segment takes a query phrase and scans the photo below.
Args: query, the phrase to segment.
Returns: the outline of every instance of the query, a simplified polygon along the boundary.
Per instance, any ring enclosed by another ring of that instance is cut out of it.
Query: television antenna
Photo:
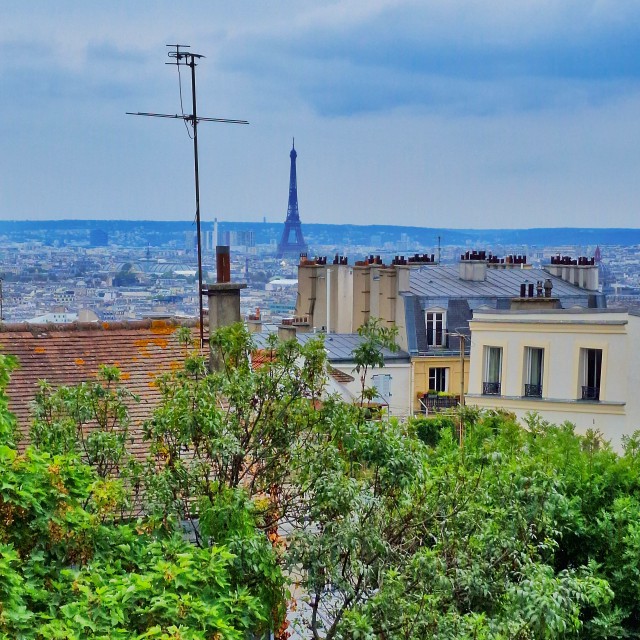
[[[168,51],[168,57],[175,60],[164,64],[177,66],[180,85],[181,114],[169,114],[142,112],[127,112],[127,115],[131,115],[164,118],[183,120],[190,137],[193,141],[195,190],[195,202],[196,210],[195,214],[197,234],[198,284],[200,343],[200,349],[204,347],[204,320],[203,297],[205,293],[203,287],[202,264],[201,231],[198,144],[197,130],[199,122],[212,122],[236,124],[250,124],[244,120],[202,117],[197,115],[196,85],[196,66],[203,55],[187,51],[191,47],[188,45],[165,45],[173,50]],[[191,74],[192,114],[185,114],[182,105],[182,93],[180,71],[181,66],[190,67]],[[189,133],[188,124],[192,126],[193,134]]]

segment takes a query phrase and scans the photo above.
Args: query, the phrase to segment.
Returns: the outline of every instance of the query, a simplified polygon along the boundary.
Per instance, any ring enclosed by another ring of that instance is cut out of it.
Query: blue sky
[[[454,227],[637,226],[640,178],[640,2],[629,0],[464,0],[369,0],[330,2],[248,0],[187,2],[26,0],[0,7],[0,217],[4,219],[86,218],[193,219],[192,144],[179,121],[126,117],[125,111],[179,112],[176,68],[165,66],[165,43],[184,42],[206,57],[198,68],[198,106],[200,115],[248,119],[250,127],[205,123],[199,128],[202,218],[278,221],[286,217],[290,140],[296,136],[300,211],[303,222],[398,224]]]

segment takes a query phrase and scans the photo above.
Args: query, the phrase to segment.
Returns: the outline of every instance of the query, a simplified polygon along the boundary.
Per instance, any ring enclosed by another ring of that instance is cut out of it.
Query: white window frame
[[[428,347],[446,347],[447,341],[447,321],[446,310],[439,308],[425,310],[425,326],[427,338],[427,343]],[[436,340],[437,332],[436,326],[438,322],[441,322],[441,340],[439,344]],[[430,316],[432,316],[432,329],[429,331]]]
[[[429,367],[429,378],[428,385],[429,389],[438,392],[448,392],[449,388],[449,367]],[[444,371],[444,389],[437,389],[437,376],[436,371]],[[435,385],[432,388],[432,371],[434,372],[433,376]]]
[[[486,345],[484,348],[483,379],[482,383],[483,387],[482,391],[483,395],[493,395],[497,396],[502,395],[502,370],[504,362],[504,350],[503,346]],[[492,353],[499,353],[498,365],[497,368],[493,365]],[[497,385],[497,391],[489,391],[490,386],[487,386],[492,384]],[[492,372],[497,372],[497,379],[493,379]]]
[[[603,373],[604,349],[597,347],[581,347],[581,360],[580,383],[581,387],[597,388],[598,390],[596,399],[600,400],[602,393]],[[599,371],[594,370],[594,380],[589,380],[589,352],[600,352],[599,365]],[[577,397],[582,397],[582,388],[579,389],[580,395]],[[596,381],[599,384],[591,384]]]
[[[545,358],[545,348],[536,346],[525,346],[525,385],[538,385],[542,390],[544,378]],[[534,359],[533,358],[534,351],[541,353],[539,376],[537,380],[532,379]]]
[[[484,369],[483,382],[493,382],[501,384],[502,378],[503,352],[503,347],[499,346],[487,345],[483,348],[485,349],[484,360]],[[497,369],[497,380],[489,380],[489,374],[492,368],[491,366],[492,362],[491,354],[499,351],[499,365]]]

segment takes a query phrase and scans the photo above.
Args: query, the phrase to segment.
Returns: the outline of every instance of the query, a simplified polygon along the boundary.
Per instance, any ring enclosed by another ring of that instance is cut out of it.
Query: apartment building
[[[581,433],[589,429],[597,429],[619,449],[623,438],[640,427],[640,361],[636,355],[640,337],[640,316],[623,310],[573,308],[559,309],[525,308],[522,304],[517,310],[477,310],[471,322],[471,349],[469,387],[466,402],[483,408],[503,408],[512,411],[521,419],[529,413],[535,413],[552,423],[573,422]]]
[[[352,334],[370,318],[380,318],[384,325],[398,328],[398,345],[411,356],[412,404],[414,412],[420,412],[439,403],[432,400],[433,395],[445,393],[458,398],[468,388],[469,370],[469,322],[478,310],[511,309],[514,298],[542,299],[541,304],[563,308],[606,308],[606,298],[598,291],[598,268],[592,259],[555,256],[545,268],[533,268],[524,256],[495,257],[482,251],[462,254],[457,265],[439,265],[432,256],[417,254],[409,258],[397,256],[387,265],[376,255],[349,266],[347,259],[337,255],[331,264],[325,258],[301,259],[298,271],[298,292],[295,316],[300,329],[325,331],[331,334]]]

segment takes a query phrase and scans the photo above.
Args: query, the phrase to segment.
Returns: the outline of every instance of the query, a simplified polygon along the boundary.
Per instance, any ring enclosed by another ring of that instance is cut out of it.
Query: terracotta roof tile
[[[344,384],[351,383],[356,379],[354,377],[348,374],[333,367],[329,367],[329,374],[337,381]]]
[[[20,366],[14,371],[7,391],[10,399],[9,408],[16,416],[20,430],[26,437],[30,427],[31,406],[34,400],[39,380],[46,380],[54,387],[72,385],[95,378],[100,365],[115,365],[120,368],[125,387],[140,397],[140,403],[130,403],[132,453],[143,458],[147,451],[142,440],[142,424],[150,415],[160,396],[153,381],[156,376],[181,367],[185,354],[184,346],[176,339],[175,332],[181,326],[189,326],[197,339],[196,321],[144,320],[140,321],[109,323],[75,323],[68,325],[40,325],[10,324],[0,325],[0,351],[17,356]]]

